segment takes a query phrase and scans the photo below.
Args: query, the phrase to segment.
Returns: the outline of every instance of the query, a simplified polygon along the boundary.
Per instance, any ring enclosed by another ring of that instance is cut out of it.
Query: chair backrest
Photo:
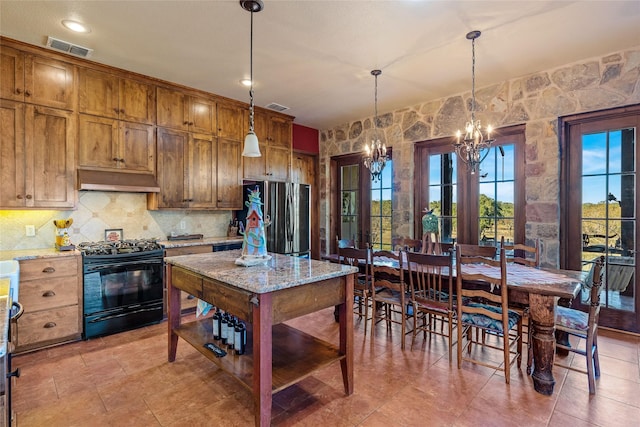
[[[486,258],[495,259],[497,251],[497,248],[494,246],[485,246],[466,244],[462,244],[458,243],[456,246],[456,256],[460,255],[464,257],[468,256],[475,257],[481,257]]]
[[[457,302],[458,310],[461,316],[466,313],[471,315],[476,314],[481,314],[501,323],[503,331],[508,331],[508,292],[506,284],[506,259],[504,251],[500,251],[498,260],[494,259],[491,255],[496,253],[490,251],[484,247],[477,247],[473,245],[464,245],[458,244],[456,251],[456,265],[457,273],[456,282]],[[463,299],[484,299],[501,307],[501,313],[491,309],[492,305],[468,304],[463,304]],[[492,287],[499,287],[499,293],[491,293]],[[484,257],[481,253],[489,255]]]
[[[409,286],[411,293],[412,300],[420,304],[439,307],[451,310],[453,306],[453,290],[454,284],[452,278],[453,268],[452,255],[442,255],[426,254],[407,252],[406,257],[409,279]]]
[[[356,247],[355,240],[351,239],[341,239],[336,234],[336,248],[354,248]]]
[[[422,241],[418,239],[412,239],[404,237],[396,237],[392,239],[392,247],[394,251],[403,251],[420,252],[422,248]]]
[[[595,263],[593,271],[593,279],[590,294],[589,316],[588,320],[590,328],[597,326],[600,309],[600,290],[602,283],[601,273],[605,260],[604,256],[600,256]]]
[[[437,255],[445,254],[443,255],[453,254],[453,249],[455,245],[455,243],[451,242],[437,242],[434,246],[434,253]]]
[[[360,249],[349,247],[342,248],[338,247],[337,252],[339,263],[357,267],[361,270],[357,278],[361,281],[363,280],[367,282],[370,275],[370,249]]]
[[[370,269],[373,288],[386,288],[402,292],[406,292],[406,285],[404,281],[404,271],[403,264],[404,252],[399,253],[383,250],[371,252]]]
[[[511,262],[534,267],[540,267],[540,240],[535,238],[534,246],[529,246],[525,244],[515,243],[505,243],[503,247],[506,252],[507,250],[507,262]]]

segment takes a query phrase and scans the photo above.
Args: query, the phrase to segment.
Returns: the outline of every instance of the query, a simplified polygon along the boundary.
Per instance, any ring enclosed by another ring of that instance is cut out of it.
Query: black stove
[[[133,253],[155,251],[162,250],[162,247],[153,239],[130,239],[128,240],[92,242],[83,242],[77,245],[77,249],[81,251],[85,256],[105,255],[129,254]]]

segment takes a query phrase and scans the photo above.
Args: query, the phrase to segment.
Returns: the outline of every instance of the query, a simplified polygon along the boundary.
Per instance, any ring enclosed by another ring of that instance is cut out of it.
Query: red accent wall
[[[293,123],[293,149],[312,154],[319,154],[319,130],[300,125]]]

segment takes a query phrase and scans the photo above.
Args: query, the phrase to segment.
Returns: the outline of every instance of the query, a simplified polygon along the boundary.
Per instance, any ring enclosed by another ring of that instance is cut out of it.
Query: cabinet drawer
[[[78,285],[76,277],[61,277],[48,280],[43,280],[27,282],[23,283],[20,287],[20,301],[23,305],[26,313],[31,313],[37,311],[56,308],[78,304]]]
[[[54,341],[69,337],[75,336],[80,334],[79,323],[79,310],[78,306],[71,306],[52,310],[48,310],[32,313],[25,313],[19,320],[17,326],[17,344],[19,348],[46,341]]]
[[[173,248],[169,248],[165,250],[165,256],[167,257],[174,256],[195,254],[204,253],[209,253],[213,251],[213,245],[210,244],[206,245],[198,245],[188,246]]]
[[[78,272],[78,257],[73,256],[68,257],[54,258],[42,258],[20,261],[20,282],[24,281],[45,279],[47,280],[58,277],[71,276],[77,276]]]

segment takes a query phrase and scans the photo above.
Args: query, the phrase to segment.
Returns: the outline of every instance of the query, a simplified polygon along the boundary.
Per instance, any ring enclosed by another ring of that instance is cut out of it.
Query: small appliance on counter
[[[68,228],[73,224],[73,218],[69,218],[65,220],[53,220],[54,225],[56,226],[55,245],[57,250],[62,251],[74,250],[76,246],[72,244],[68,233]]]

